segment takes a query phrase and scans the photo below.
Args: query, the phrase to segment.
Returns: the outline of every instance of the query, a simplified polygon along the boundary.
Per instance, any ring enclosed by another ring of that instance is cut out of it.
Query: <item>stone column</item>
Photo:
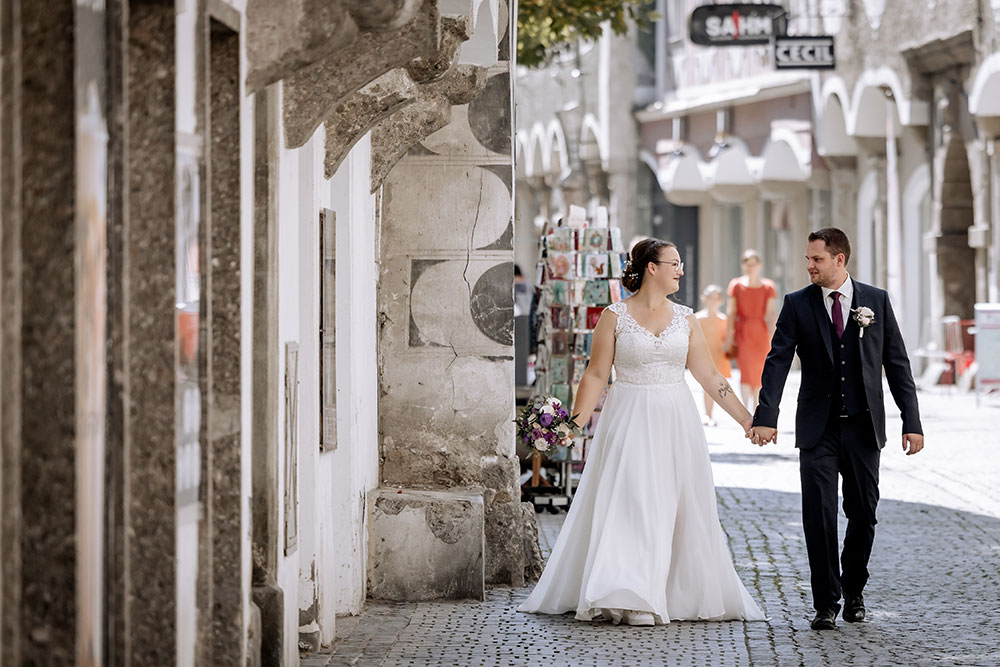
[[[213,18],[210,22],[209,46],[211,227],[209,240],[211,279],[208,288],[211,307],[210,374],[210,393],[208,443],[213,469],[211,506],[212,510],[212,666],[243,665],[241,653],[244,617],[241,544],[243,533],[241,374],[241,196],[242,192],[240,152],[241,141],[240,36],[233,28]]]
[[[125,664],[171,664],[176,658],[176,473],[177,469],[176,354],[176,186],[175,3],[164,0],[155,2],[132,2],[129,8],[128,67],[127,215],[123,227],[124,332],[123,336],[125,405],[124,428],[126,502],[124,508],[126,646]]]
[[[973,215],[972,224],[968,231],[968,242],[974,253],[975,259],[975,303],[988,301],[990,269],[990,261],[991,171],[990,167],[991,157],[988,155],[986,141],[979,139],[965,143],[969,159]]]
[[[31,3],[3,2],[3,253],[3,433],[3,522],[4,664],[76,664],[77,633],[77,485],[75,465],[80,439],[76,385],[85,364],[76,359],[77,339],[87,334],[81,327],[88,324],[77,311],[75,263],[78,256],[76,135],[74,31],[76,24],[73,2],[50,0]]]
[[[483,94],[467,105],[454,107],[451,122],[415,147],[387,176],[383,190],[379,292],[380,426],[382,445],[381,488],[371,499],[369,590],[374,597],[421,599],[441,597],[484,597],[483,582],[520,585],[524,582],[523,512],[518,484],[518,463],[513,442],[513,273],[511,80],[505,52],[499,64],[491,66]],[[420,115],[402,112],[384,123],[373,135],[373,156],[398,153],[397,143],[415,135],[413,123],[421,124]],[[385,548],[386,540],[398,540],[402,530],[407,538],[406,555]]]
[[[852,240],[857,239],[857,208],[858,178],[856,162],[853,158],[831,158],[830,183],[831,192],[832,224],[846,232]]]

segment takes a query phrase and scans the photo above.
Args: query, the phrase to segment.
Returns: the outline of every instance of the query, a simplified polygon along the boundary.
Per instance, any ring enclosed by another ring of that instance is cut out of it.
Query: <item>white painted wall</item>
[[[337,613],[359,613],[365,597],[367,551],[366,496],[378,481],[376,278],[374,196],[370,194],[370,141],[367,136],[358,143],[329,182],[323,178],[325,131],[320,128],[304,146],[293,150],[285,149],[283,131],[277,153],[278,185],[278,298],[279,382],[284,382],[286,341],[299,343],[299,396],[298,415],[299,457],[298,542],[295,552],[285,557],[279,544],[278,585],[285,591],[285,658],[288,665],[296,665],[299,609],[307,609],[317,596],[320,607],[319,629],[322,643],[334,641]],[[320,453],[319,298],[319,211],[325,207],[336,211],[337,241],[337,364],[338,444],[336,451]],[[278,460],[280,525],[284,526],[285,465],[282,441]],[[278,410],[279,435],[284,433],[285,410],[282,385]]]
[[[337,363],[338,445],[336,451],[324,454],[322,463],[329,467],[331,511],[320,530],[336,533],[333,543],[334,576],[323,583],[322,613],[359,613],[366,594],[367,544],[367,493],[378,485],[378,399],[376,289],[377,281],[375,199],[370,193],[370,136],[365,136],[353,149],[329,183],[330,208],[337,212]]]
[[[285,150],[284,124],[279,122],[276,135],[278,143],[276,154],[277,186],[278,320],[278,409],[277,413],[278,433],[278,520],[279,532],[277,583],[284,593],[285,624],[284,661],[286,665],[298,665],[297,637],[298,633],[298,593],[300,553],[298,548],[288,555],[284,555],[284,502],[286,471],[284,448],[284,429],[286,414],[284,402],[285,344],[289,342],[303,343],[303,335],[300,308],[301,290],[300,262],[299,177],[300,163],[296,151]],[[301,403],[298,417],[300,454],[303,446],[302,426],[310,417],[302,412]],[[299,378],[301,383],[308,372],[307,358],[300,349]],[[300,402],[304,395],[303,384],[299,386]],[[281,83],[275,93],[279,101]],[[301,505],[299,535],[301,536]],[[283,117],[279,108],[277,118]],[[300,488],[302,469],[300,465]]]

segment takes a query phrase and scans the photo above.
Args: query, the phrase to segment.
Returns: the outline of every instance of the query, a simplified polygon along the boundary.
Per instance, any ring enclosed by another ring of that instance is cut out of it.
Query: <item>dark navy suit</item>
[[[859,594],[868,580],[868,564],[875,532],[880,450],[886,442],[882,371],[902,416],[903,433],[922,433],[915,388],[906,351],[886,291],[853,280],[852,311],[864,305],[874,311],[874,319],[859,337],[859,325],[849,313],[842,336],[838,337],[823,301],[822,289],[814,284],[785,296],[764,368],[754,425],[775,428],[784,385],[794,354],[798,354],[801,365],[801,379],[796,416],[796,446],[800,451],[800,474],[802,486],[803,522],[811,571],[814,605],[818,611],[835,608],[842,593]],[[837,524],[838,474],[843,477],[844,508],[849,524],[839,565]]]

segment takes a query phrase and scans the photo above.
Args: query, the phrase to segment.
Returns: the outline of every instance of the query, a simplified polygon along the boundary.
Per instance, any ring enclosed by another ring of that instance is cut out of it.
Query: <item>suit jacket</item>
[[[758,406],[753,421],[755,426],[776,427],[780,401],[793,356],[797,353],[801,363],[801,378],[796,417],[796,447],[806,449],[815,446],[825,430],[831,410],[834,370],[830,318],[824,306],[822,290],[818,285],[813,284],[785,296],[764,368]],[[884,447],[886,441],[882,373],[884,367],[890,391],[902,415],[903,433],[922,433],[915,387],[906,350],[887,293],[883,290],[852,279],[854,288],[851,309],[866,306],[874,312],[874,318],[859,341],[865,397],[879,447]],[[845,323],[845,335],[856,335],[857,325]]]

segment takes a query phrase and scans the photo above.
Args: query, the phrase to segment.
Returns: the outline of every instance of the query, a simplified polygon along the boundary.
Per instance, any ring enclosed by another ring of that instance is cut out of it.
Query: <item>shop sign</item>
[[[774,63],[776,69],[835,69],[834,36],[819,35],[817,36],[776,36],[773,40]]]
[[[698,6],[692,11],[689,21],[689,33],[691,41],[695,44],[706,46],[743,46],[769,43],[773,36],[782,35],[786,32],[787,24],[786,10],[782,6],[771,4],[715,4]]]

